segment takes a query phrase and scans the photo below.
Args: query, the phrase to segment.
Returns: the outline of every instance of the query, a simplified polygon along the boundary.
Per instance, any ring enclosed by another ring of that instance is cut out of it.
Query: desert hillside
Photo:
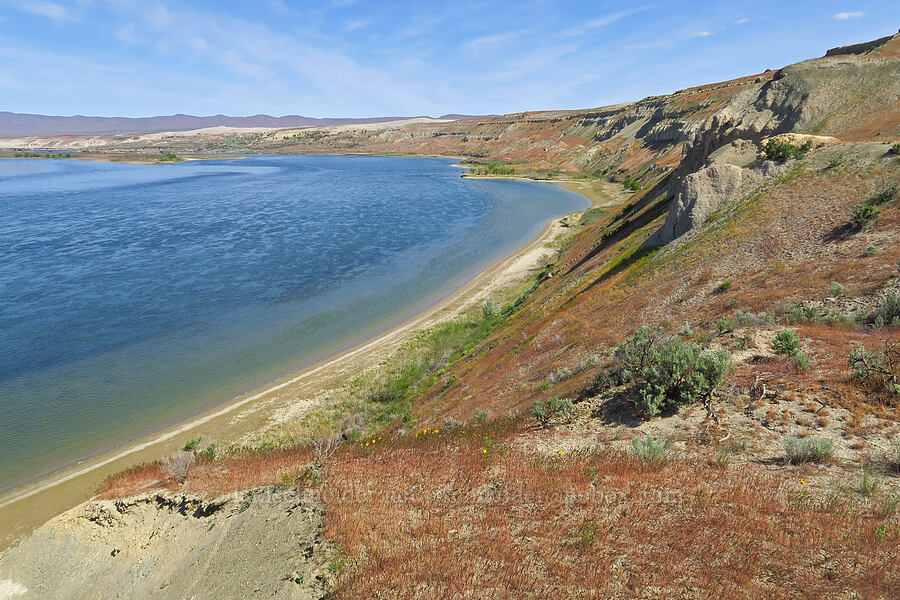
[[[600,109],[516,114],[459,121],[83,138],[108,153],[189,151],[405,153],[463,157],[473,176],[563,179],[590,187],[616,183],[624,193],[568,220],[554,251],[523,285],[460,319],[425,330],[388,361],[348,381],[345,411],[320,420],[316,434],[286,436],[284,423],[253,442],[190,458],[182,472],[158,461],[111,477],[95,499],[55,518],[0,560],[0,598],[88,597],[96,582],[127,597],[165,597],[168,584],[185,597],[219,597],[207,574],[222,555],[229,582],[256,576],[260,590],[277,597],[484,598],[893,598],[900,587],[900,138],[900,34],[772,71]],[[74,571],[85,575],[60,596],[58,584]],[[163,556],[174,556],[163,577],[158,569]]]

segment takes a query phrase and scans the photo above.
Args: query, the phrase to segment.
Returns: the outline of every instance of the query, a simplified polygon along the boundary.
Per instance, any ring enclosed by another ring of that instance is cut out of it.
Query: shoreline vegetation
[[[457,290],[431,307],[375,337],[181,422],[175,423],[133,442],[110,450],[0,495],[0,554],[50,518],[92,497],[107,477],[136,465],[159,459],[181,449],[185,440],[198,438],[203,447],[269,448],[281,441],[286,445],[302,440],[289,425],[300,420],[309,421],[305,434],[312,436],[338,424],[348,409],[346,401],[333,402],[335,397],[346,397],[347,385],[358,385],[402,351],[405,346],[441,325],[463,321],[482,310],[487,303],[506,305],[537,279],[568,238],[580,227],[582,215],[619,204],[625,198],[618,187],[603,180],[588,181],[571,179],[539,180],[525,176],[503,178],[555,183],[588,199],[592,204],[584,211],[552,219],[535,239],[491,264]]]
[[[125,164],[171,164],[190,161],[242,159],[244,156],[226,155],[211,153],[190,154],[165,152],[127,154],[71,150],[47,151],[24,150],[20,151],[0,151],[0,159],[32,159],[55,160],[76,160],[96,162],[105,162]]]

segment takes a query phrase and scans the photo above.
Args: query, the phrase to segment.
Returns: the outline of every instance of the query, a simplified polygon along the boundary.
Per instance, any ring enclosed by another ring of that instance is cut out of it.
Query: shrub
[[[717,324],[718,329],[721,334],[724,334],[732,332],[736,326],[735,322],[731,319],[724,317],[718,321]]]
[[[881,480],[876,474],[873,474],[869,468],[864,468],[859,483],[856,489],[858,493],[868,496],[871,496],[875,494],[880,486]]]
[[[623,186],[628,190],[633,191],[639,191],[642,187],[641,183],[632,179],[628,178],[623,182]]]
[[[829,296],[838,296],[842,295],[845,289],[844,285],[838,282],[833,282],[829,288]]]
[[[532,412],[537,421],[544,427],[548,426],[553,419],[565,417],[574,410],[574,405],[571,399],[554,396],[545,401],[536,401],[532,408]]]
[[[772,348],[775,353],[779,355],[783,355],[792,358],[800,351],[800,341],[795,331],[788,328],[784,328],[776,334],[772,342]]]
[[[482,305],[482,314],[485,319],[492,319],[498,317],[501,313],[501,309],[498,303],[491,298],[487,298]]]
[[[625,375],[628,380],[632,379],[633,375],[640,372],[649,362],[654,347],[662,343],[662,330],[653,330],[646,326],[640,328],[631,336],[617,346],[614,352],[614,360],[626,371]]]
[[[811,462],[823,462],[830,458],[833,454],[834,444],[833,440],[824,438],[814,437],[805,438],[789,437],[784,442],[787,461],[791,464],[797,464]]]
[[[193,451],[180,451],[173,456],[163,459],[161,466],[163,473],[172,477],[180,482],[184,482],[188,474],[195,462],[195,457]]]
[[[873,245],[869,245],[866,249],[865,251],[865,255],[869,257],[873,256],[878,253],[878,248]]]
[[[850,352],[848,359],[852,379],[864,386],[870,386],[881,389],[892,395],[900,395],[900,343],[885,340],[883,348],[876,351],[871,351],[865,347],[858,348]]]
[[[851,217],[851,223],[858,228],[862,228],[870,224],[874,224],[880,214],[880,210],[870,205],[865,204],[863,205],[858,205],[853,209]]]
[[[791,361],[794,367],[799,371],[804,371],[810,369],[810,361],[808,355],[801,351],[799,351],[791,357]]]
[[[668,448],[671,443],[671,439],[663,436],[657,437],[648,434],[643,436],[637,437],[632,440],[632,453],[645,463],[654,464],[661,462],[665,457]]]
[[[767,158],[781,162],[785,162],[790,159],[798,159],[803,157],[812,147],[812,141],[808,140],[801,145],[798,146],[779,138],[771,138],[765,143],[764,150]]]
[[[730,290],[733,285],[733,282],[729,279],[722,282],[717,286],[717,290],[720,292],[724,292]]]
[[[184,451],[191,451],[195,449],[201,441],[202,437],[198,437],[190,439],[183,448]]]
[[[204,450],[197,452],[197,456],[200,460],[209,461],[214,461],[217,453],[217,447],[214,443],[208,445]]]
[[[875,322],[879,320],[885,325],[896,325],[900,324],[900,294],[892,291],[887,293],[881,305],[869,316],[868,320]]]
[[[875,194],[869,199],[869,204],[874,206],[888,203],[896,197],[898,192],[898,187],[896,184],[886,188]]]
[[[900,142],[896,143],[895,143],[889,148],[888,152],[891,154],[896,155],[900,155]]]
[[[669,408],[708,398],[722,383],[729,367],[730,355],[726,350],[710,351],[697,344],[678,341],[671,341],[652,351],[649,363],[640,372],[641,381],[638,386],[639,399],[638,406],[650,415],[657,415]]]

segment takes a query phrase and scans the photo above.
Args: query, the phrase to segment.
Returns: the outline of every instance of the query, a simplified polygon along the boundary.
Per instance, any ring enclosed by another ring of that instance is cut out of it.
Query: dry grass
[[[163,488],[174,490],[178,489],[212,495],[227,493],[270,485],[293,483],[316,456],[312,445],[264,452],[242,452],[232,454],[220,460],[197,462],[189,472],[182,485],[164,472],[159,461],[144,465],[140,465],[111,476],[102,484],[97,497],[107,499],[133,495],[151,490]]]
[[[786,479],[749,468],[721,469],[697,463],[670,462],[647,468],[625,454],[598,452],[542,459],[513,450],[485,455],[479,438],[454,435],[440,443],[402,443],[367,453],[346,453],[332,471],[322,492],[326,503],[326,535],[340,544],[354,563],[342,577],[337,598],[482,598],[613,597],[804,598],[854,592],[861,598],[885,598],[900,585],[900,575],[894,559],[900,547],[897,522],[880,519],[874,512],[850,506],[850,500],[829,500],[797,479]]]

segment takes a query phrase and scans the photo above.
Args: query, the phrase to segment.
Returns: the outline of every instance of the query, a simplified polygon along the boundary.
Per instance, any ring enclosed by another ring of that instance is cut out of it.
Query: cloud
[[[31,1],[20,3],[17,8],[36,15],[43,16],[58,21],[68,20],[70,16],[65,7],[52,2],[40,1]]]
[[[370,21],[363,19],[356,20],[345,22],[345,31],[350,32],[362,28],[366,27]]]
[[[845,20],[857,18],[861,17],[866,13],[862,12],[841,12],[833,15],[833,18],[839,20]]]
[[[479,37],[468,40],[463,45],[464,50],[471,52],[481,52],[494,49],[504,45],[508,42],[515,40],[529,32],[522,30]]]
[[[593,29],[606,26],[614,23],[626,17],[641,11],[646,10],[647,6],[635,9],[622,11],[591,19],[578,26],[563,32],[564,36],[573,36],[582,35]]]
[[[708,37],[713,35],[713,33],[709,31],[699,31],[691,34],[693,38],[694,37]]]
[[[749,19],[747,18],[740,18],[733,23],[738,24],[745,24],[749,22]]]
[[[123,43],[130,46],[138,44],[140,41],[135,26],[132,24],[127,24],[117,29],[114,33],[114,37]]]

